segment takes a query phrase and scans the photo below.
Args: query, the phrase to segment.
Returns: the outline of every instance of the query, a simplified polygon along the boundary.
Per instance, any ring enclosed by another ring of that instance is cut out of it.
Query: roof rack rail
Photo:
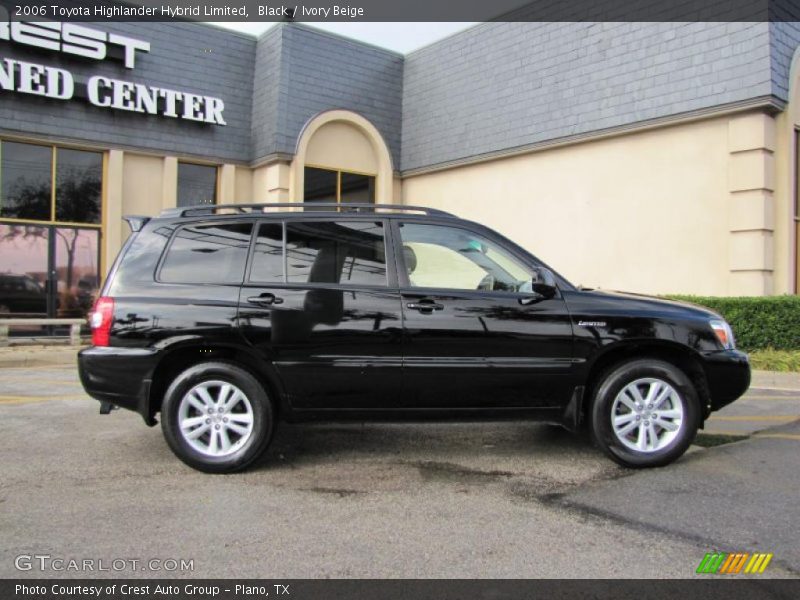
[[[266,212],[265,209],[286,208],[301,208],[306,212],[323,212],[330,213],[332,209],[349,209],[343,212],[376,212],[381,210],[419,212],[429,215],[455,217],[452,213],[432,208],[408,205],[388,204],[354,203],[285,202],[281,203],[220,204],[212,205],[196,205],[192,206],[166,209],[161,212],[161,217],[170,217],[174,218],[195,215],[212,214],[222,210],[233,210],[244,214],[262,212]]]

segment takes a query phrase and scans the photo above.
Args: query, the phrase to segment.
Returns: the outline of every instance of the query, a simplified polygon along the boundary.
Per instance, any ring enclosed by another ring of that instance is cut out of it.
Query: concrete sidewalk
[[[13,346],[0,348],[0,368],[20,368],[38,366],[59,366],[76,365],[77,351],[86,346],[52,345],[43,345],[41,346]]]

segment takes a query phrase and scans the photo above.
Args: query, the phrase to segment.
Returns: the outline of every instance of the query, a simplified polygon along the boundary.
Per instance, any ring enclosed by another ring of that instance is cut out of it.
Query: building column
[[[123,228],[128,226],[122,222],[124,152],[120,150],[110,150],[107,154],[105,176],[103,181],[105,198],[102,219],[102,232],[103,230],[101,275],[103,279],[122,246],[123,238]]]
[[[284,162],[275,162],[254,169],[253,174],[253,201],[258,203],[281,202],[290,202],[290,167],[288,163]]]
[[[229,164],[224,164],[219,169],[218,175],[219,180],[217,204],[231,204],[235,202],[235,183],[236,169],[235,165]]]
[[[162,209],[173,208],[177,206],[178,167],[178,161],[176,157],[164,157],[162,188]]]
[[[734,117],[729,120],[729,191],[730,195],[729,222],[730,237],[729,254],[729,294],[735,296],[759,296],[772,294],[774,262],[773,233],[775,226],[774,208],[775,170],[774,162],[775,140],[775,122],[771,116],[759,113]]]

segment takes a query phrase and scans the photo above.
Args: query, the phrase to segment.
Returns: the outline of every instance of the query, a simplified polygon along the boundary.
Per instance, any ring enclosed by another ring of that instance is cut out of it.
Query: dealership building
[[[660,294],[745,295],[795,294],[798,290],[798,130],[800,119],[796,50],[800,42],[800,23],[482,23],[405,55],[293,23],[279,23],[258,38],[199,23],[1,23],[0,28],[0,312],[70,317],[83,313],[129,232],[122,215],[156,215],[165,208],[207,203],[350,201],[426,205],[485,223],[523,245],[578,285]]]

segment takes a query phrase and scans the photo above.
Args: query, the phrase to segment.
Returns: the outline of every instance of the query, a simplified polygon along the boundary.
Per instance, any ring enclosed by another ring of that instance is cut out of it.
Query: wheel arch
[[[682,370],[693,383],[700,402],[701,426],[710,412],[710,395],[707,379],[700,357],[691,349],[678,343],[666,341],[647,340],[643,341],[632,341],[613,345],[602,352],[587,366],[587,375],[585,379],[580,420],[581,424],[588,422],[587,416],[591,408],[597,388],[607,372],[628,361],[645,358],[653,358],[667,362]]]
[[[273,407],[276,419],[285,412],[286,408],[284,391],[280,378],[274,365],[260,358],[251,350],[233,345],[198,343],[189,343],[170,349],[162,358],[153,372],[148,398],[148,414],[151,421],[155,424],[155,416],[160,410],[164,395],[174,377],[191,366],[202,362],[219,361],[232,363],[246,370],[259,381],[273,401]]]

